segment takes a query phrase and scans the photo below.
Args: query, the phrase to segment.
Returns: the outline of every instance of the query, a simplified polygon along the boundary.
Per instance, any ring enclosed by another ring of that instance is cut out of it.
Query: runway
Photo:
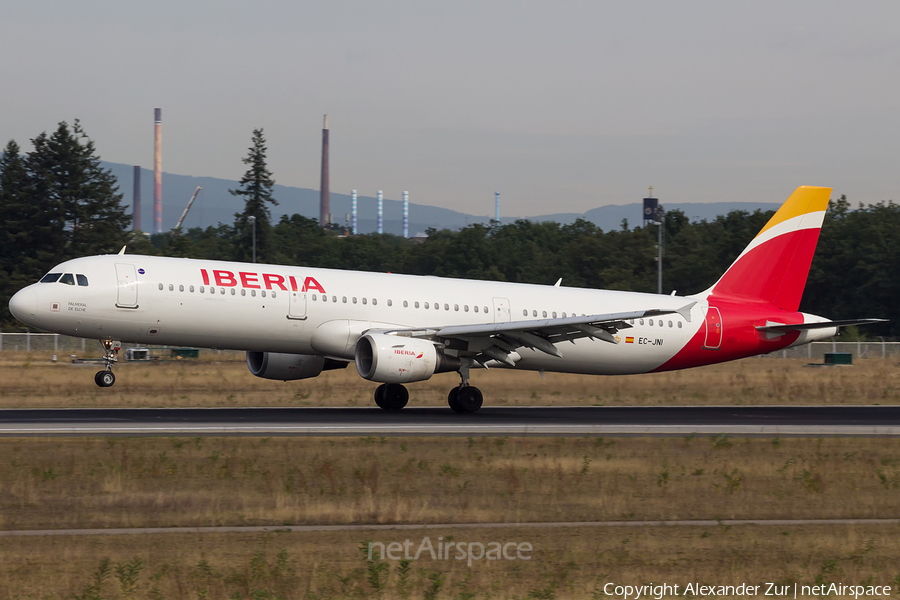
[[[472,415],[457,415],[448,408],[407,408],[393,413],[376,408],[194,408],[172,409],[0,409],[0,436],[145,435],[463,435],[543,435],[566,436],[597,435],[660,436],[711,435],[774,436],[900,436],[900,406],[683,406],[679,407],[487,407]]]

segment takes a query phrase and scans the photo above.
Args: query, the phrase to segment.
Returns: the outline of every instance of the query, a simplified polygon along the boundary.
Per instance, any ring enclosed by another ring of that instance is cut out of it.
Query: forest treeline
[[[38,148],[16,161],[9,146],[0,159],[0,211],[4,224],[17,223],[0,235],[0,287],[4,326],[16,324],[8,311],[8,298],[19,288],[37,280],[50,267],[66,258],[117,251],[127,243],[128,253],[225,260],[251,260],[255,217],[258,262],[292,265],[530,283],[551,285],[561,278],[564,286],[655,292],[657,287],[657,227],[629,227],[625,222],[619,230],[603,231],[584,219],[567,225],[523,220],[508,225],[472,225],[459,230],[430,230],[424,242],[386,234],[347,236],[321,228],[316,220],[295,214],[271,223],[267,205],[274,203],[272,174],[265,167],[265,141],[261,130],[256,130],[245,163],[249,167],[235,194],[245,198],[247,209],[235,215],[235,223],[150,235],[131,231],[115,183],[87,169],[105,184],[93,186],[114,200],[81,199],[82,205],[65,212],[62,204],[75,201],[58,190],[49,202],[28,194],[43,194],[54,185],[32,181],[48,175],[36,169]],[[870,317],[890,318],[890,323],[867,327],[861,333],[871,338],[900,336],[900,205],[885,202],[852,208],[845,196],[830,202],[800,309],[835,319]],[[663,293],[693,294],[711,286],[771,217],[772,213],[735,211],[708,221],[691,222],[683,212],[674,210],[664,214]],[[89,142],[78,128],[68,134],[83,145]],[[42,228],[29,233],[27,223],[32,219]],[[96,215],[84,214],[82,209],[101,210]],[[55,135],[65,139],[63,123]],[[10,163],[18,175],[9,177]]]

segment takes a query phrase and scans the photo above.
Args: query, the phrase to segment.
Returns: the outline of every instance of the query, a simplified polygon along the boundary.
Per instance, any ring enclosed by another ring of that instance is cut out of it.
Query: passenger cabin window
[[[195,291],[193,285],[189,286],[189,292],[192,293]]]
[[[526,316],[527,318],[528,313],[527,309],[523,309],[523,316]]]
[[[477,313],[479,312],[479,308],[476,304],[476,306],[474,306],[474,312]],[[525,311],[526,316],[527,315],[527,311]]]
[[[236,291],[235,288],[231,288],[231,292],[230,290],[231,295],[236,295]]]
[[[256,296],[256,290],[251,290],[251,296],[254,297]]]
[[[84,287],[88,286],[88,280],[86,276],[82,274],[76,274],[76,278],[78,286],[82,286]]]
[[[174,286],[173,284],[169,284],[168,287],[169,291],[174,291]]]
[[[408,308],[408,301],[404,300],[403,302],[403,306],[404,308]]]
[[[60,278],[59,282],[65,284],[74,286],[75,284],[74,276],[70,273],[66,273]]]
[[[241,295],[244,296],[246,296],[246,289],[242,289],[241,291]]]
[[[179,292],[184,292],[184,287],[183,285],[179,285]]]
[[[424,304],[424,308],[427,309],[429,309],[430,306],[428,302],[425,302]],[[418,303],[417,306],[418,308]]]
[[[40,281],[40,283],[53,283],[58,281],[62,274],[60,273],[47,273]]]
[[[162,283],[160,283],[158,284],[158,288],[161,292],[164,288],[164,287]]]

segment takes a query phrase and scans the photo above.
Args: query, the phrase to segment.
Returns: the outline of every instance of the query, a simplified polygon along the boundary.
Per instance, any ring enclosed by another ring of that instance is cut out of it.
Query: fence
[[[857,358],[873,358],[900,359],[900,342],[865,341],[851,342],[836,342],[815,342],[802,346],[779,351],[764,356],[775,358],[800,358],[818,361],[824,360],[824,354],[832,352],[848,352]],[[51,333],[0,333],[0,351],[15,351],[68,353],[81,352],[102,355],[102,348],[98,341],[72,337]],[[123,344],[123,348],[136,347],[136,344]]]
[[[841,352],[850,353],[856,358],[875,358],[896,359],[900,358],[900,342],[868,341],[844,342],[831,341],[833,342],[815,342],[806,345],[778,351],[764,356],[780,358],[801,358],[813,361],[823,361],[825,353]]]

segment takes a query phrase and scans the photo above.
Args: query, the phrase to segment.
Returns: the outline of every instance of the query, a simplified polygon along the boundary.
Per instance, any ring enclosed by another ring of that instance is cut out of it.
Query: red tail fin
[[[782,309],[794,311],[798,310],[832,188],[801,186],[795,191],[713,287],[710,291],[712,295],[734,297],[771,303]]]

